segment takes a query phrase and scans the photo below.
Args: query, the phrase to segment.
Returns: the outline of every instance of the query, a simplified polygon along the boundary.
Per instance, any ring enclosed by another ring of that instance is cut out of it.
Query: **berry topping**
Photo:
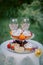
[[[26,44],[28,42],[26,40],[22,43]]]
[[[7,48],[11,48],[11,44],[9,43],[7,46]]]
[[[14,46],[11,46],[11,49],[14,50]]]

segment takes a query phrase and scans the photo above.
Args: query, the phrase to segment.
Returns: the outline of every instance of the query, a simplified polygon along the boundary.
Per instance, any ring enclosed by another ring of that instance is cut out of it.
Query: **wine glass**
[[[11,31],[12,30],[17,30],[18,28],[18,24],[17,19],[12,19],[9,25]]]
[[[30,23],[28,18],[27,18],[23,19],[23,21],[21,23],[21,29],[24,30],[28,30],[30,26]]]

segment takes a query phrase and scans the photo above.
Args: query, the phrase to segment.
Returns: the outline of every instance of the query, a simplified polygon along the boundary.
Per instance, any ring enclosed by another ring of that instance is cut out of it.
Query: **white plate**
[[[35,52],[35,50],[29,51],[24,50],[24,52],[16,52],[15,50],[9,49],[7,47],[8,51],[15,53],[19,53],[24,54],[29,53],[27,54]],[[28,41],[28,40],[26,41],[30,43],[31,43],[33,48],[37,48],[36,47],[38,48],[39,47],[35,44],[31,42]]]

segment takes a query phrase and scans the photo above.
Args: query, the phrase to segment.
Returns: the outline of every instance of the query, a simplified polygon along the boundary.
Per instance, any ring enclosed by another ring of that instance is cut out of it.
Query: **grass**
[[[4,19],[0,20],[0,44],[5,41],[11,39],[9,32],[10,31],[9,26],[10,20],[8,19]],[[40,29],[40,25],[39,27],[37,23],[32,24],[30,25],[30,29],[35,35],[36,36],[32,39],[35,40],[43,44],[43,33]]]

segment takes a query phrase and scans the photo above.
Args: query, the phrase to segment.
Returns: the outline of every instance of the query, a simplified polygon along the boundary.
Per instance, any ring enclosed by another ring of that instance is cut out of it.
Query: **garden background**
[[[5,41],[11,39],[9,32],[10,31],[9,26],[9,24],[12,18],[18,18],[19,21],[21,18],[21,17],[25,17],[29,18],[30,23],[31,25],[30,24],[30,29],[35,35],[35,37],[33,39],[43,44],[43,0],[0,0],[0,44]]]

